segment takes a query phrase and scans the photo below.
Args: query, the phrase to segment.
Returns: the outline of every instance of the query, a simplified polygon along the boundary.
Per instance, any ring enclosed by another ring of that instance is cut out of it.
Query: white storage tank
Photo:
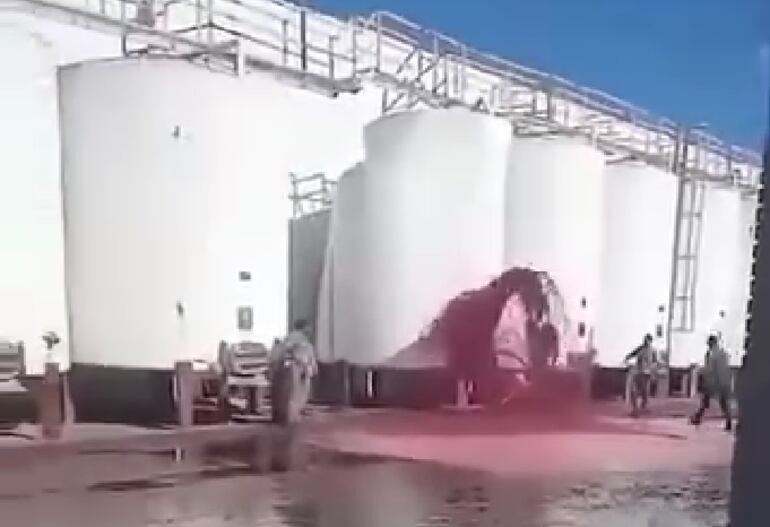
[[[570,322],[567,327],[561,328],[563,351],[583,351],[592,344],[593,327],[600,300],[600,283],[604,225],[605,159],[600,151],[578,139],[559,137],[555,138],[524,138],[514,139],[510,152],[505,194],[504,262],[506,267],[524,266],[548,272],[555,281],[564,299],[566,315]]]
[[[644,335],[648,333],[654,336],[657,347],[665,347],[666,328],[672,269],[673,244],[674,240],[678,183],[674,175],[641,163],[628,162],[608,166],[605,172],[606,182],[604,234],[602,269],[600,314],[598,318],[597,339],[598,363],[607,366],[619,366],[628,352],[641,343]]]
[[[145,59],[86,63],[64,69],[61,74],[61,99],[63,124],[67,259],[75,363],[125,369],[168,370],[179,360],[215,361],[219,341],[252,340],[269,345],[286,331],[287,301],[287,220],[289,214],[287,164],[290,128],[280,84],[261,76],[237,78],[179,60]]]
[[[365,166],[362,172],[348,174],[343,180],[338,200],[345,200],[346,185],[356,198],[356,203],[340,209],[334,234],[334,356],[354,363],[374,365],[383,363],[417,339],[450,300],[464,290],[481,286],[500,272],[502,257],[503,184],[507,151],[510,141],[510,128],[504,121],[462,109],[405,112],[381,118],[365,128]]]
[[[363,208],[365,203],[363,197],[365,174],[363,164],[357,164],[341,176],[337,182],[331,215],[326,255],[320,290],[317,323],[317,352],[320,360],[329,362],[343,359],[337,355],[335,346],[336,342],[335,317],[339,317],[339,325],[347,324],[357,326],[357,312],[345,310],[350,306],[344,302],[339,305],[334,301],[338,298],[345,298],[355,293],[350,289],[356,287],[360,270],[356,265],[359,261],[357,248],[362,244],[362,222],[355,220],[363,217]],[[341,223],[340,218],[347,219],[347,223]]]
[[[46,361],[58,362],[63,371],[69,368],[69,345],[65,296],[63,224],[62,216],[58,95],[56,68],[49,46],[40,36],[32,33],[23,26],[5,22],[0,17],[0,63],[2,67],[0,78],[0,254],[0,339],[24,342],[26,374],[42,375]],[[62,341],[49,352],[42,341],[43,333],[54,331]]]

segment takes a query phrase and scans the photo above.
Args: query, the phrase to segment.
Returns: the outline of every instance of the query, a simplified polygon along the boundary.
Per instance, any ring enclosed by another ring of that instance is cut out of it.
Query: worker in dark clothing
[[[635,358],[635,365],[632,366],[631,377],[631,399],[633,410],[631,415],[638,416],[640,411],[646,411],[648,404],[653,372],[657,362],[657,358],[655,350],[652,345],[653,341],[652,335],[648,334],[644,338],[642,344],[636,348],[626,356],[625,361],[628,362]],[[641,398],[641,407],[638,403]]]
[[[707,341],[708,349],[705,358],[703,371],[704,383],[702,397],[700,406],[690,420],[693,425],[700,425],[705,412],[710,406],[711,398],[718,398],[725,421],[725,430],[732,431],[732,418],[729,405],[732,389],[732,374],[727,353],[721,346],[717,335],[710,335]]]
[[[548,367],[555,365],[559,355],[559,337],[557,329],[547,318],[542,312],[537,315],[529,318],[526,322],[526,335],[532,369],[532,375],[534,379]]]
[[[525,324],[526,332],[526,338],[531,367],[534,375],[544,370],[548,363],[548,355],[538,319],[534,317],[527,319]]]
[[[548,363],[551,366],[555,366],[559,357],[559,336],[558,331],[554,325],[549,321],[545,321],[541,328],[541,333],[547,357]]]

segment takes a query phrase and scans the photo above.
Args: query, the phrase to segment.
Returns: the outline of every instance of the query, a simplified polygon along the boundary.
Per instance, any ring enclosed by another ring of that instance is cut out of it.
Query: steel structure
[[[676,240],[672,260],[672,288],[669,309],[669,330],[691,331],[694,326],[694,303],[704,186],[708,181],[753,193],[759,188],[761,159],[756,152],[730,145],[701,129],[683,131],[682,127],[611,96],[470,48],[461,42],[387,12],[343,20],[285,0],[0,0],[0,6],[33,13],[62,23],[117,35],[125,54],[163,53],[186,57],[239,74],[251,70],[270,70],[289,82],[333,96],[371,86],[382,88],[382,112],[386,113],[418,106],[441,107],[459,105],[508,119],[516,136],[555,135],[583,136],[606,154],[610,163],[633,159],[664,169],[680,178],[680,197],[677,212]],[[295,192],[295,213],[302,213],[301,193]],[[313,211],[320,203],[312,202],[309,208]],[[321,207],[329,200],[321,198]]]
[[[289,196],[293,206],[293,216],[296,218],[323,210],[328,209],[331,205],[333,200],[336,187],[336,181],[329,179],[323,173],[318,173],[307,176],[299,176],[293,173],[289,173],[292,190]]]
[[[229,67],[238,73],[250,69],[271,70],[288,79],[331,94],[357,91],[368,82],[383,87],[383,113],[422,104],[436,107],[460,105],[510,119],[517,135],[567,134],[587,137],[614,159],[635,158],[670,171],[676,170],[680,126],[669,120],[657,117],[608,95],[473,49],[445,35],[418,26],[389,12],[378,12],[369,17],[343,20],[282,0],[4,0],[4,6],[99,31],[110,32],[125,40],[125,53],[165,53],[186,56]],[[689,176],[755,190],[762,161],[757,153],[725,143],[702,130],[691,130],[687,135],[687,158],[681,162]]]

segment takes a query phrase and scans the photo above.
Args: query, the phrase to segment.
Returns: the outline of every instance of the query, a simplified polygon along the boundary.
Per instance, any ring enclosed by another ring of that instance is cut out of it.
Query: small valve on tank
[[[60,343],[60,337],[53,331],[46,331],[42,336],[42,340],[44,341],[47,350],[52,350],[54,346]]]
[[[55,331],[47,331],[41,337],[45,344],[46,348],[46,362],[53,362],[52,350],[56,345],[60,343],[60,338]]]

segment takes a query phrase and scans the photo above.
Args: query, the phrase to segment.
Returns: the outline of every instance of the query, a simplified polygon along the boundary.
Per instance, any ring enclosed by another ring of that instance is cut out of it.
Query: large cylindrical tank
[[[169,369],[179,360],[215,361],[219,342],[246,339],[269,344],[286,331],[287,301],[287,220],[289,211],[287,169],[289,126],[280,85],[262,76],[237,78],[182,61],[142,59],[87,63],[64,69],[61,74],[67,257],[75,362],[80,364],[158,370]]]
[[[515,138],[510,150],[505,196],[504,262],[506,266],[525,266],[548,272],[555,281],[564,300],[564,313],[570,322],[561,329],[563,333],[562,342],[565,351],[581,351],[591,344],[592,330],[600,299],[600,282],[602,257],[605,179],[604,175],[605,159],[600,151],[579,139],[561,138]]]
[[[500,271],[502,259],[502,230],[503,184],[510,129],[505,121],[459,109],[406,112],[381,118],[365,128],[365,171],[346,176],[357,203],[340,211],[334,244],[334,356],[358,364],[381,364],[417,339],[450,300],[464,290],[481,286]]]
[[[608,166],[605,172],[606,180],[604,233],[604,249],[602,262],[601,299],[597,331],[598,363],[612,367],[620,365],[625,355],[642,342],[643,336],[648,333],[654,336],[658,346],[665,345],[666,327],[672,269],[673,244],[675,231],[676,205],[678,185],[673,175],[640,163],[624,163]]]
[[[358,319],[361,314],[356,303],[347,300],[355,297],[355,290],[359,285],[360,280],[368,278],[364,273],[367,271],[360,266],[360,249],[365,242],[364,216],[365,198],[365,170],[363,164],[359,164],[342,174],[337,183],[330,224],[330,232],[325,265],[319,294],[317,351],[320,360],[330,362],[347,358],[339,355],[339,351],[348,348],[345,338],[361,338],[357,332],[367,332]]]
[[[58,95],[56,68],[49,46],[41,37],[30,32],[22,26],[5,23],[0,18],[0,62],[3,72],[0,76],[0,222],[0,338],[24,342],[26,371],[30,375],[42,375],[46,361],[57,361],[63,370],[69,367],[69,345],[65,296],[63,222],[62,216]],[[48,331],[54,331],[62,341],[49,352],[41,337]]]

